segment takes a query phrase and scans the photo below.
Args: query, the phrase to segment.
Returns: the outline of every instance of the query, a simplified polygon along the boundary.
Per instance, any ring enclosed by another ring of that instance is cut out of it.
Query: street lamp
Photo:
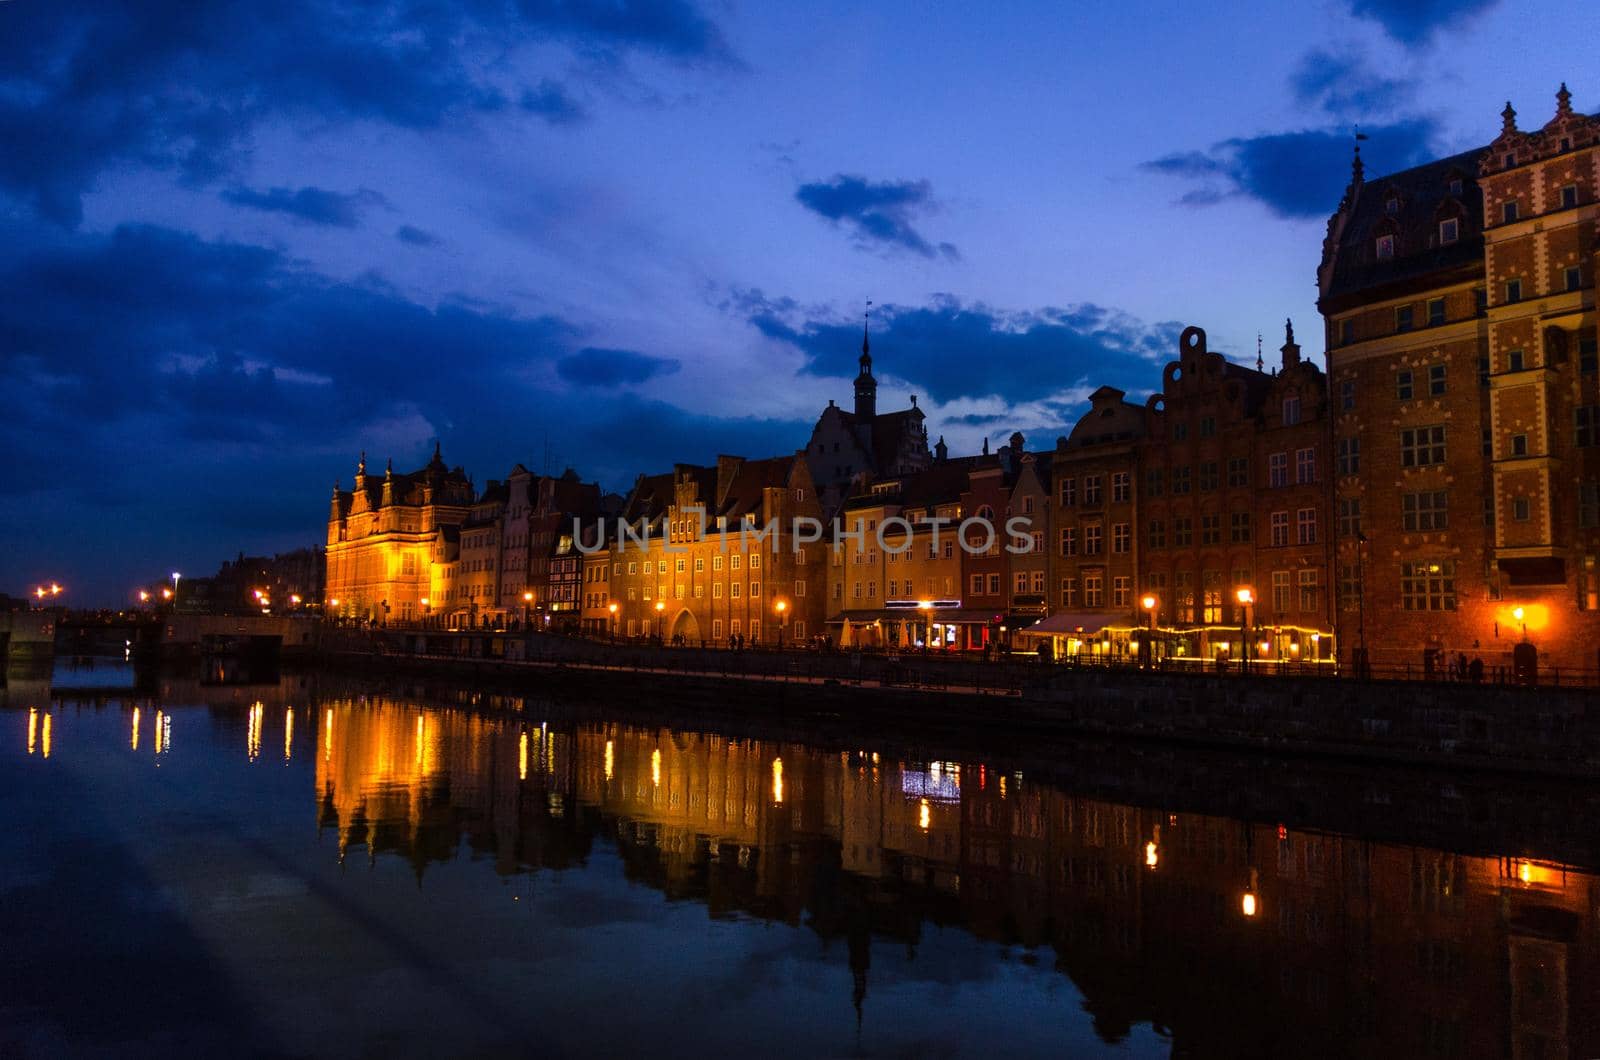
[[[1518,621],[1521,626],[1522,640],[1525,644],[1527,641],[1527,636],[1526,613],[1524,607],[1519,605],[1514,608],[1512,612],[1514,619]]]
[[[657,632],[658,641],[664,642],[664,617],[663,615],[666,604],[663,600],[658,599],[655,604],[658,625]]]
[[[779,650],[782,651],[784,646],[784,637],[786,629],[788,616],[788,603],[784,600],[778,600],[775,605],[775,609],[779,615],[780,623],[778,645]]]
[[[531,590],[525,590],[522,596],[524,603],[523,625],[525,630],[529,623],[530,614],[529,613],[534,594]]]
[[[923,612],[924,633],[923,650],[928,651],[931,647],[931,612],[933,605],[931,601],[925,600],[920,600],[917,605],[918,609]]]
[[[1242,672],[1248,672],[1250,664],[1250,659],[1248,630],[1251,624],[1251,619],[1255,602],[1253,591],[1249,586],[1239,588],[1236,592],[1236,598],[1241,607],[1241,647],[1240,660]]]
[[[1154,644],[1156,633],[1159,599],[1152,594],[1147,594],[1141,598],[1141,605],[1147,616],[1147,631],[1143,646],[1144,661],[1147,668],[1154,665]]]
[[[608,606],[610,618],[610,628],[611,640],[614,642],[616,638],[617,617],[619,608],[617,603],[611,602]]]

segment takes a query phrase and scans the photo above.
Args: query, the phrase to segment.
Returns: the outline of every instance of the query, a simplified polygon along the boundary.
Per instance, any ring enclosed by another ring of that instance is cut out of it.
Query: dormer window
[[[1376,255],[1378,260],[1389,260],[1393,258],[1395,253],[1395,237],[1391,234],[1379,236],[1376,241]]]
[[[1397,217],[1400,211],[1400,202],[1398,197],[1392,196],[1386,200],[1385,211],[1389,217]]]
[[[1463,193],[1464,187],[1462,178],[1456,177],[1451,179],[1448,186],[1450,195],[1456,197],[1460,197]]]
[[[1455,218],[1449,218],[1440,222],[1439,229],[1440,245],[1450,245],[1456,243],[1459,237],[1459,220]]]
[[[1504,165],[1506,169],[1513,168],[1516,164],[1516,157],[1514,153],[1507,153],[1504,157]]]

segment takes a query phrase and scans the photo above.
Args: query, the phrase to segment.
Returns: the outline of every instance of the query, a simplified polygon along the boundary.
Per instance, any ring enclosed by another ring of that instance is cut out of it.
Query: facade
[[[431,462],[415,473],[396,475],[389,466],[382,478],[367,475],[364,453],[359,463],[353,490],[343,491],[335,485],[330,509],[326,553],[325,612],[342,618],[369,621],[420,618],[426,610],[421,601],[439,590],[434,578],[436,559],[442,552],[441,531],[459,527],[467,518],[475,496],[472,484],[460,467],[446,468],[437,445]]]
[[[1508,103],[1500,135],[1488,146],[1368,182],[1358,154],[1344,199],[1329,224],[1319,276],[1335,415],[1338,611],[1346,649],[1365,647],[1373,664],[1436,667],[1466,656],[1509,667],[1518,642],[1531,642],[1549,666],[1595,668],[1600,635],[1600,443],[1595,301],[1597,191],[1600,187],[1600,117],[1577,114],[1563,85],[1554,117],[1538,130],[1522,132]]]

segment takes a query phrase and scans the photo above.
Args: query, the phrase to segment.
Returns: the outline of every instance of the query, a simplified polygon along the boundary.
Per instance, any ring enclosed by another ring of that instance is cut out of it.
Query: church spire
[[[870,318],[870,300],[869,303],[863,331],[862,351],[859,361],[859,372],[854,384],[855,396],[855,414],[858,418],[870,420],[876,417],[876,381],[872,374],[872,363],[867,322]]]

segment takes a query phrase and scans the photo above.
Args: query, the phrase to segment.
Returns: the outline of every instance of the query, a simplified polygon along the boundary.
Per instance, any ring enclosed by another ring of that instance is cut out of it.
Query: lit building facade
[[[1368,181],[1358,154],[1344,199],[1331,219],[1318,278],[1328,343],[1335,424],[1338,611],[1345,649],[1364,645],[1373,664],[1439,667],[1469,655],[1491,667],[1511,665],[1513,648],[1526,638],[1548,665],[1594,669],[1600,640],[1600,434],[1595,302],[1597,189],[1600,185],[1600,118],[1575,112],[1563,85],[1554,116],[1538,130],[1521,131],[1508,103],[1500,133],[1489,146]]]

